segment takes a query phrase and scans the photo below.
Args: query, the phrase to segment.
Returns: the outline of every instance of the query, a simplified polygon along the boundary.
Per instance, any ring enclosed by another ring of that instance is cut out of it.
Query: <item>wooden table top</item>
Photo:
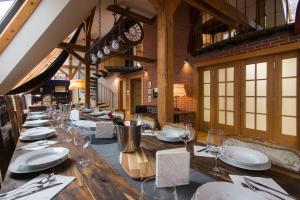
[[[80,150],[72,143],[66,143],[65,146],[70,149],[70,158],[63,163],[49,170],[44,171],[43,173],[53,172],[56,174],[72,176],[76,177],[75,181],[65,188],[55,199],[119,199],[138,199],[139,195],[138,188],[135,187],[128,182],[125,177],[121,176],[116,169],[114,169],[112,165],[104,160],[101,155],[100,155],[90,147],[86,150],[86,155],[89,159],[91,161],[89,166],[82,168],[75,162],[81,154]],[[193,144],[189,143],[188,149],[191,153],[191,168],[204,174],[218,181],[230,181],[229,174],[259,176],[272,178],[290,194],[300,199],[300,174],[275,166],[272,166],[271,170],[256,172],[243,170],[230,166],[219,160],[219,165],[227,171],[227,176],[225,178],[215,177],[209,174],[208,171],[214,164],[214,158],[196,157],[193,154]],[[18,187],[33,178],[39,175],[39,173],[29,174],[13,174],[8,171],[3,182],[3,191],[9,190],[14,187]],[[160,141],[154,137],[148,136],[142,136],[142,146],[154,154],[158,150],[180,147],[185,146],[180,143],[167,143]],[[61,135],[65,133],[63,129],[57,129],[57,138],[53,138],[53,140],[63,141]],[[13,160],[26,151],[15,151],[12,160]],[[27,143],[19,141],[17,146],[17,148]],[[64,146],[61,142],[60,144],[56,144],[56,146]]]

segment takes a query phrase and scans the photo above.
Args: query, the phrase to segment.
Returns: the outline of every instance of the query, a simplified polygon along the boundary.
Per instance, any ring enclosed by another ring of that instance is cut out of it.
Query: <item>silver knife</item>
[[[40,191],[50,188],[63,184],[64,183],[57,183],[53,184],[43,187],[36,189],[35,189],[28,191],[29,190],[17,192],[11,195],[2,197],[1,196],[0,200],[11,200],[23,197],[24,196],[26,196]]]
[[[248,181],[263,187],[279,193],[281,194],[289,197],[296,200],[296,198],[290,195],[280,191],[268,186],[255,181],[246,177],[243,178]]]

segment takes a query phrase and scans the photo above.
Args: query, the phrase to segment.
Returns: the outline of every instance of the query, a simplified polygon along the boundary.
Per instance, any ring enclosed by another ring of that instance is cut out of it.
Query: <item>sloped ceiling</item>
[[[2,95],[8,92],[28,74],[29,74],[38,63],[50,54],[50,52],[58,46],[60,42],[64,40],[67,36],[83,22],[86,17],[88,17],[93,7],[96,6],[97,0],[84,0],[84,4],[82,0],[43,0],[21,29],[0,56],[0,94]]]

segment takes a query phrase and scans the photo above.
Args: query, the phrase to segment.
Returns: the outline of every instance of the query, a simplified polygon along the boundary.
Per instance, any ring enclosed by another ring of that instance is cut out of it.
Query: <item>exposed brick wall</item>
[[[228,56],[260,50],[267,48],[273,47],[296,42],[300,43],[300,35],[295,35],[292,33],[274,33],[266,37],[244,42],[237,45],[219,50],[211,51],[192,58],[187,52],[188,35],[190,26],[189,17],[189,6],[185,3],[183,1],[175,12],[174,21],[174,83],[179,83],[184,84],[187,93],[187,97],[178,97],[178,107],[183,110],[193,111],[194,107],[192,99],[193,95],[192,87],[193,85],[193,78],[192,74],[197,72],[193,67],[194,64],[211,59],[216,59]],[[143,42],[144,46],[144,57],[156,58],[157,48],[156,44],[157,42],[157,31],[156,24],[150,25],[144,24],[145,38]],[[149,104],[156,105],[158,100],[154,99],[150,104],[147,100],[148,92],[147,80],[151,80],[153,88],[157,87],[157,67],[156,63],[143,63],[144,68],[147,72],[140,72],[126,76],[128,77],[143,73],[144,81],[144,104]],[[185,64],[184,61],[187,57],[189,64]]]

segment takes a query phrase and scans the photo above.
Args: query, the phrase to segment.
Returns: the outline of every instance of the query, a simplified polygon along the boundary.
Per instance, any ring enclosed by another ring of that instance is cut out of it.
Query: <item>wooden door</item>
[[[130,113],[133,114],[135,113],[135,106],[137,105],[141,105],[142,103],[142,83],[141,78],[135,78],[130,80]]]

